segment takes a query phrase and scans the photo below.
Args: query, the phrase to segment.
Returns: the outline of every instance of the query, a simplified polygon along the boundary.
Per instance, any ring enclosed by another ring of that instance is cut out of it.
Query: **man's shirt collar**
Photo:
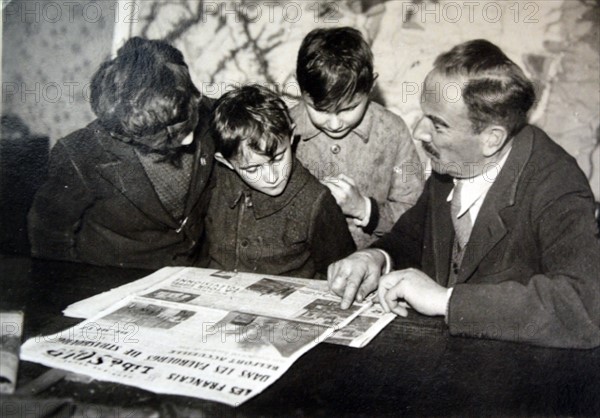
[[[479,201],[485,197],[488,191],[494,183],[505,163],[512,149],[511,147],[496,164],[490,164],[485,167],[485,171],[481,174],[475,177],[463,179],[453,179],[455,185],[459,182],[463,183],[462,189],[460,210],[457,216],[459,218]],[[450,192],[447,198],[448,203],[452,201],[455,189],[453,188]]]

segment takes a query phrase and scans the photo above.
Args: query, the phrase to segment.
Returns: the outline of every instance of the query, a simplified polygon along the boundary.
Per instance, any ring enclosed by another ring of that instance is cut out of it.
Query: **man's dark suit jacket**
[[[447,319],[451,335],[474,336],[525,342],[544,346],[588,348],[600,345],[600,248],[594,216],[594,200],[587,180],[572,157],[536,127],[527,126],[513,139],[512,148],[505,164],[486,196],[473,228],[448,307]],[[414,267],[420,269],[442,285],[447,285],[454,232],[447,198],[453,187],[452,178],[434,173],[428,180],[424,191],[417,204],[400,218],[391,231],[372,246],[388,251],[393,260],[395,269]]]
[[[58,141],[52,150],[49,167],[49,179],[37,193],[29,215],[29,234],[33,257],[83,262],[92,264],[155,269],[169,265],[191,265],[199,260],[204,233],[204,217],[209,203],[210,191],[209,180],[213,165],[214,143],[209,128],[213,101],[204,97],[199,106],[200,119],[194,133],[196,148],[191,181],[184,212],[184,225],[174,219],[162,205],[132,145],[114,138],[96,121]]]

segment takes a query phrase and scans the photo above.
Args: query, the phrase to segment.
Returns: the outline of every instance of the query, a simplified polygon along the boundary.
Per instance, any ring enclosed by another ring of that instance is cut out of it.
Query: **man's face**
[[[243,149],[235,160],[230,161],[231,167],[251,188],[273,197],[280,195],[286,188],[292,168],[292,153],[290,140],[288,139],[280,144],[273,157],[266,156],[248,148],[245,144],[242,145]]]
[[[312,99],[306,94],[303,95],[309,117],[313,125],[330,137],[334,139],[342,139],[357,126],[359,125],[366,112],[369,101],[368,95],[364,94],[355,95],[349,102],[343,102],[335,112],[322,111],[315,108]]]
[[[423,149],[431,159],[433,171],[443,174],[448,174],[457,178],[467,178],[480,174],[484,160],[482,135],[473,132],[471,123],[468,117],[468,110],[458,90],[464,86],[463,81],[459,78],[449,78],[433,70],[426,78],[421,100],[421,107],[424,115],[418,123],[414,131],[414,138],[422,142]]]

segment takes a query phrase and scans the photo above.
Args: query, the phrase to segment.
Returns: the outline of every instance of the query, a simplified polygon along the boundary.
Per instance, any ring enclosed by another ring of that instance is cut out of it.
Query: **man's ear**
[[[232,164],[223,156],[221,152],[215,152],[214,157],[215,159],[227,167],[232,170],[234,170],[234,168]]]
[[[483,152],[485,157],[490,157],[498,152],[503,146],[508,138],[508,133],[505,127],[498,125],[490,125],[481,133],[483,141]]]

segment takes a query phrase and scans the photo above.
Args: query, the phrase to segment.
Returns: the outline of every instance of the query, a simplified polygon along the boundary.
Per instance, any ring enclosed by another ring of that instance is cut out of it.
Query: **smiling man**
[[[544,346],[590,348],[600,345],[600,248],[594,216],[594,200],[587,181],[574,159],[539,129],[527,123],[527,114],[535,100],[534,88],[520,69],[496,46],[485,40],[474,40],[459,45],[438,57],[426,79],[422,97],[423,116],[413,133],[431,158],[433,171],[418,202],[397,221],[392,230],[366,250],[360,251],[329,267],[328,278],[332,291],[343,297],[343,309],[378,288],[379,300],[384,308],[405,317],[411,308],[425,315],[445,317],[451,335],[482,337],[525,342]],[[443,96],[451,86],[459,88],[458,97]]]

